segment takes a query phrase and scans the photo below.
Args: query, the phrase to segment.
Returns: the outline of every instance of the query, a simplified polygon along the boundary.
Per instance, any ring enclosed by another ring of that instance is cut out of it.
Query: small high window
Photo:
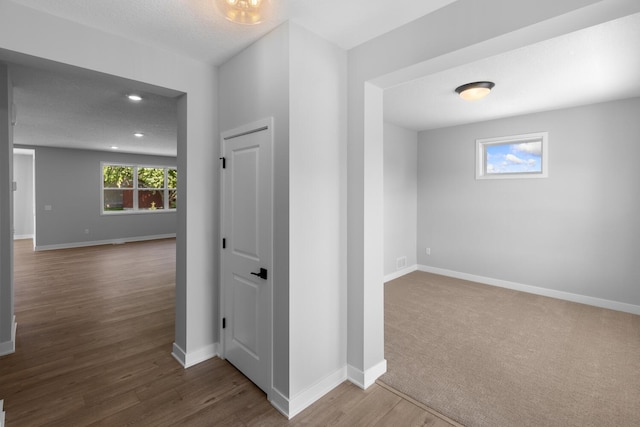
[[[150,213],[171,211],[177,208],[177,168],[134,165],[112,164],[102,162],[101,166],[102,180],[102,214],[149,212]]]
[[[480,139],[476,140],[476,179],[534,178],[546,178],[548,174],[548,132],[528,134],[496,138]]]

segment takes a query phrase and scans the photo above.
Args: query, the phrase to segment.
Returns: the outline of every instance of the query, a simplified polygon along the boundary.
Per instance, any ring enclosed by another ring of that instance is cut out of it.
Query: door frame
[[[222,319],[226,317],[225,304],[225,287],[223,281],[226,268],[223,257],[222,241],[225,231],[224,213],[225,205],[225,190],[226,176],[223,170],[222,159],[226,157],[224,142],[228,139],[259,131],[268,131],[271,154],[271,164],[270,207],[272,214],[270,266],[271,284],[268,289],[266,313],[267,322],[267,350],[265,354],[267,370],[266,376],[267,380],[267,397],[270,402],[274,393],[273,384],[273,314],[274,264],[274,235],[273,231],[274,193],[274,140],[273,117],[266,117],[220,133],[220,161],[219,171],[220,181],[219,198],[220,202],[219,215],[220,237],[218,244],[220,249],[219,254],[219,317],[218,322],[220,358],[226,360],[226,351]]]
[[[30,220],[32,224],[33,229],[32,238],[32,242],[34,250],[36,246],[36,213],[37,215],[36,206],[36,193],[35,189],[36,185],[35,176],[36,171],[35,166],[36,149],[16,147],[14,145],[13,152],[14,157],[17,154],[31,157],[31,175],[32,183],[31,188],[32,196],[31,201]],[[14,168],[14,176],[15,174],[15,166]],[[15,209],[15,202],[14,204],[14,211]],[[15,223],[15,217],[14,220]]]

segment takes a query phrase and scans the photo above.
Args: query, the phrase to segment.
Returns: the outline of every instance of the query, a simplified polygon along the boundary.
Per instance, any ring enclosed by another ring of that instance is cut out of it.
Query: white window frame
[[[176,212],[177,208],[169,208],[169,192],[173,190],[177,192],[177,188],[168,188],[168,170],[177,170],[177,166],[157,165],[152,165],[125,163],[102,161],[100,164],[100,211],[101,215],[119,215],[142,214],[158,214]],[[104,194],[105,190],[104,183],[104,166],[133,167],[133,187],[122,189],[133,191],[133,208],[129,210],[113,211],[104,211]],[[164,169],[164,179],[163,188],[144,188],[140,189],[138,186],[138,168]],[[139,209],[138,204],[138,195],[140,191],[163,191],[164,208],[160,209]]]
[[[547,178],[549,170],[548,159],[549,152],[548,147],[548,132],[533,133],[492,138],[476,139],[476,180],[493,179],[514,179]],[[498,173],[487,173],[487,147],[494,145],[508,145],[522,143],[535,142],[541,141],[541,172],[520,172]]]

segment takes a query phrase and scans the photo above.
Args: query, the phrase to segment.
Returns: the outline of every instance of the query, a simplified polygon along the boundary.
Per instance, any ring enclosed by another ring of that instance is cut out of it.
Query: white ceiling
[[[369,0],[262,0],[268,3],[270,12],[262,24],[255,26],[236,25],[226,20],[218,11],[215,4],[217,0],[13,0],[11,1],[63,18],[149,44],[172,50],[212,64],[220,65],[232,56],[283,22],[291,20],[309,29],[343,48],[348,49],[418,18],[455,1],[451,0],[395,0],[391,1]]]
[[[216,65],[221,64],[286,20],[292,20],[340,46],[348,49],[455,1],[451,0],[412,0],[376,1],[364,0],[269,0],[271,11],[264,23],[256,26],[247,26],[230,23],[219,14],[214,0],[54,0],[11,0],[16,3],[53,15],[168,50]],[[122,152],[176,156],[175,93],[165,97],[154,95],[159,90],[151,90],[137,83],[81,70],[40,62],[35,65],[15,66],[13,72],[18,121],[14,135],[14,144],[107,150],[116,145]],[[130,91],[145,91],[145,100],[139,104],[132,104],[123,96]],[[146,134],[139,140],[132,135],[138,130]]]
[[[530,113],[640,96],[640,14],[636,14],[532,45],[494,57],[487,58],[385,90],[384,107],[385,120],[406,128],[419,131]],[[480,80],[494,81],[497,85],[485,99],[471,102],[462,100],[454,91],[457,86]]]
[[[421,130],[640,95],[640,14],[628,17],[515,51],[462,66],[389,89],[385,93],[385,120],[410,129]],[[272,15],[259,26],[243,26],[230,23],[221,17],[214,5],[214,0],[11,0],[17,3],[112,33],[153,45],[217,65],[222,63],[286,20],[290,19],[342,47],[348,49],[449,4],[455,0],[405,0],[385,1],[355,0],[272,0]],[[105,150],[115,144],[124,152],[176,155],[175,98],[178,94],[106,75],[51,64],[39,63],[20,66],[13,72],[18,118],[14,136],[16,144],[43,145]],[[459,84],[486,79],[496,82],[496,87],[489,97],[474,103],[462,102],[453,91]],[[135,90],[144,92],[145,100],[139,104],[130,104],[123,95]],[[131,135],[140,130],[147,135],[139,140]]]

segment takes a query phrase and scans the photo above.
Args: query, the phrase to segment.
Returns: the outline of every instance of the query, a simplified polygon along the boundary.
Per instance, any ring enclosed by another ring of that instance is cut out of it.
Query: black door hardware
[[[267,280],[267,269],[263,268],[260,268],[260,272],[259,273],[253,272],[251,272],[251,274],[259,277],[264,280]]]

